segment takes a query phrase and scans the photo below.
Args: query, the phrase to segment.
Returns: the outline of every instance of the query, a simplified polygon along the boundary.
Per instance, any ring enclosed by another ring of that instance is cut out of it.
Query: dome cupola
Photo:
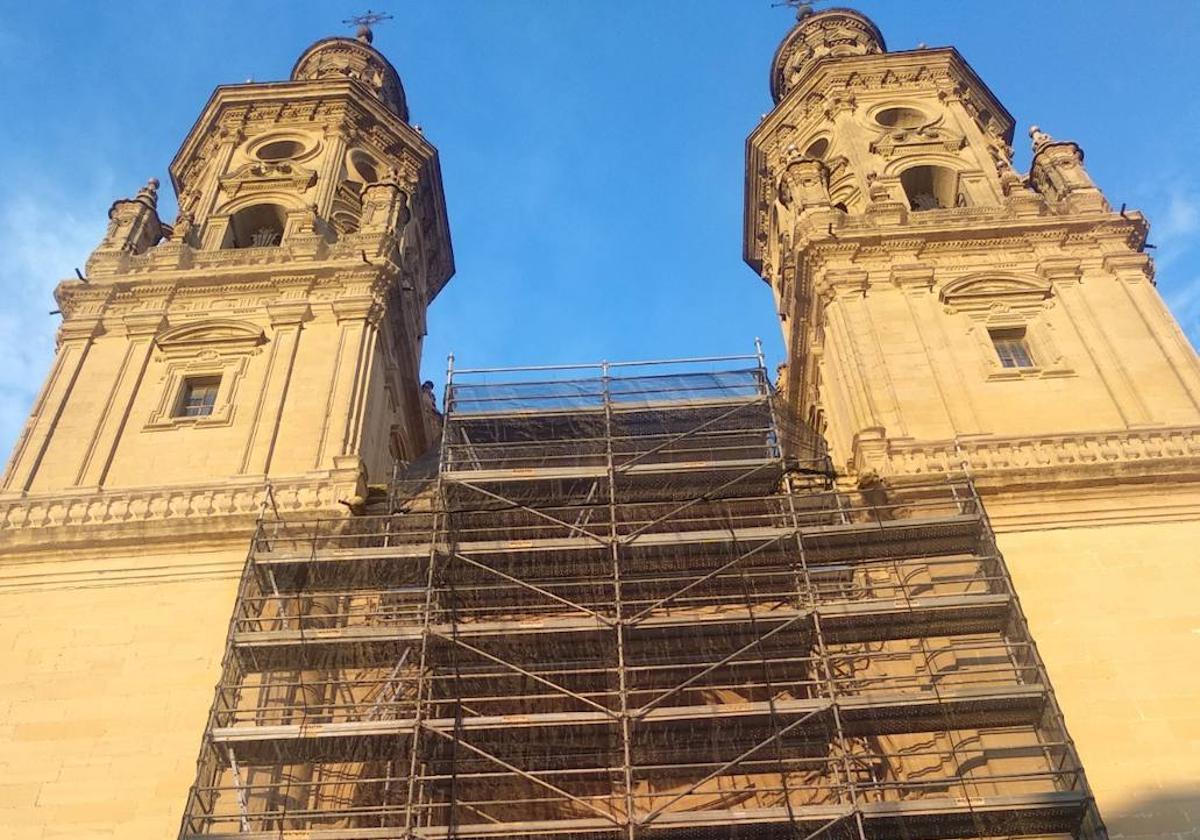
[[[843,8],[835,8],[812,14],[803,6],[796,25],[787,35],[774,56],[771,71],[771,94],[776,103],[782,100],[792,88],[796,80],[816,62],[825,57],[843,57],[886,53],[886,47],[882,34],[871,20],[857,11]]]
[[[291,73],[291,80],[300,81],[333,78],[349,78],[359,82],[406,123],[409,118],[405,95],[398,73],[386,58],[371,45],[371,32],[367,27],[361,27],[357,38],[333,37],[324,39],[313,44],[300,56]]]

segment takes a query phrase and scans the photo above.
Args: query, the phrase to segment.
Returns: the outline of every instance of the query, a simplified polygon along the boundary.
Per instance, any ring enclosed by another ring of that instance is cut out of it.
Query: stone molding
[[[253,523],[231,530],[228,551],[215,558],[202,553],[182,558],[180,562],[164,565],[159,558],[151,556],[124,556],[117,558],[56,557],[53,561],[42,558],[0,565],[0,596],[35,591],[73,590],[218,580],[227,581],[232,589],[242,572]]]
[[[381,299],[393,282],[394,272],[382,272],[370,266],[349,265],[315,268],[311,273],[296,275],[256,275],[239,272],[215,279],[182,274],[152,283],[131,282],[117,295],[112,286],[87,285],[71,280],[61,282],[54,295],[66,319],[61,328],[64,338],[79,336],[89,338],[104,332],[104,328],[118,329],[123,336],[126,332],[128,315],[147,321],[167,315],[167,322],[155,321],[165,338],[215,320],[230,323],[244,319],[247,309],[277,310],[286,320],[285,307],[305,303],[326,303],[346,298],[358,299],[365,294]],[[310,313],[304,311],[301,317],[307,319]]]
[[[135,531],[138,543],[147,541],[151,528],[161,538],[223,537],[235,522],[251,525],[263,510],[268,482],[261,476],[195,485],[174,485],[115,490],[86,489],[48,494],[6,494],[0,497],[0,555],[10,555],[24,548],[44,554],[48,545],[85,545],[90,549],[100,548],[106,541],[123,542]],[[302,479],[272,480],[270,484],[278,516],[310,516],[326,512],[335,517],[346,514],[339,501],[361,493],[359,469],[354,465]]]
[[[1117,430],[1031,437],[988,437],[915,443],[892,441],[868,454],[856,448],[853,459],[857,472],[873,469],[885,476],[925,476],[941,473],[962,472],[964,460],[976,476],[1043,473],[1042,481],[1094,480],[1098,472],[1108,472],[1129,479],[1196,473],[1200,478],[1200,425],[1133,430]]]

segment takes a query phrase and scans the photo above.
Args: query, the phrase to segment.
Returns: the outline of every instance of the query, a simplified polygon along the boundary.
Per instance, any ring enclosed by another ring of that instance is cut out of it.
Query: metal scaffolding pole
[[[516,368],[458,369],[448,360],[436,473],[397,470],[382,510],[341,518],[286,520],[267,495],[239,588],[217,691],[180,840],[264,839],[285,830],[322,840],[722,840],[741,830],[764,840],[981,837],[1105,837],[1079,762],[970,477],[861,490],[835,477],[819,438],[776,401],[758,342],[752,356]]]

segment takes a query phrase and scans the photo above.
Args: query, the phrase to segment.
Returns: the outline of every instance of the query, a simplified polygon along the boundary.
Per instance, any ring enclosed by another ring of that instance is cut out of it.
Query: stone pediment
[[[183,355],[209,350],[232,352],[248,352],[266,342],[267,338],[260,327],[246,322],[221,319],[185,324],[166,330],[157,337],[156,344],[161,351],[169,355]]]
[[[985,274],[969,276],[950,282],[940,290],[940,299],[945,305],[957,311],[985,310],[999,304],[1018,308],[1024,306],[1040,306],[1053,294],[1050,285],[1038,280],[1010,275]]]
[[[242,166],[220,178],[221,188],[231,199],[251,194],[282,191],[296,193],[302,193],[315,184],[318,175],[315,171],[289,162],[273,162],[253,161]]]

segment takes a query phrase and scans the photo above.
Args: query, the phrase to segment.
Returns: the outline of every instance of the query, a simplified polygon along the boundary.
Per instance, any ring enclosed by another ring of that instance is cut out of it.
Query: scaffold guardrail
[[[760,355],[677,361],[449,371],[437,472],[397,479],[386,508],[355,517],[297,520],[264,514],[254,537],[231,621],[227,652],[180,835],[187,840],[218,837],[429,838],[872,837],[1105,837],[1090,791],[977,493],[967,476],[859,489],[836,479],[820,436],[780,411]]]

